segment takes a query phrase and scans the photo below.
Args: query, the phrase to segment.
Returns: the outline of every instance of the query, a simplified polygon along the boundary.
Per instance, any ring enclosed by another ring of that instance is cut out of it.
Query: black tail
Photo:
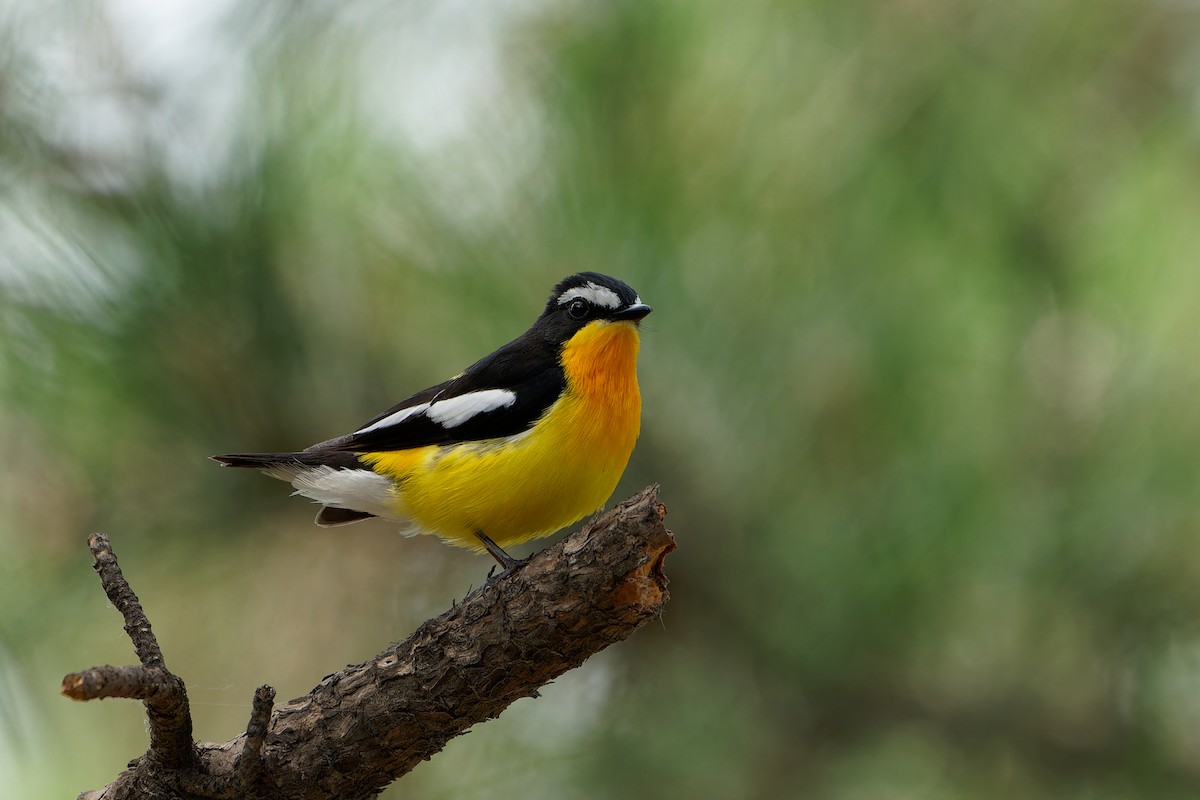
[[[232,454],[215,455],[210,457],[224,466],[257,469],[274,478],[292,482],[299,476],[315,467],[369,471],[352,453],[324,451],[304,451],[285,453]],[[372,517],[373,513],[337,506],[323,506],[315,520],[316,524],[325,527],[340,526]]]
[[[375,516],[372,513],[337,507],[325,506],[318,512],[314,521],[320,527],[332,527],[345,525]]]
[[[226,454],[209,456],[211,459],[227,467],[270,469],[282,466],[325,466],[344,469],[362,469],[364,466],[352,452],[305,451],[303,452],[243,454]]]

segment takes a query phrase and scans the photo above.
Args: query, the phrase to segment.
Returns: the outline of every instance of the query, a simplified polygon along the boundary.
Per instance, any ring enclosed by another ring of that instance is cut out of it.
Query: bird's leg
[[[526,563],[529,559],[516,559],[512,557],[481,531],[476,531],[475,534],[490,555],[498,562],[505,573]]]

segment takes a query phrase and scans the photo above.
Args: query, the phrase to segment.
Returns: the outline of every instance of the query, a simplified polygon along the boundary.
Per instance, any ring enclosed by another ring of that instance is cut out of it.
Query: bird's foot
[[[502,570],[496,577],[501,577],[528,563],[531,558],[517,559],[512,557],[482,532],[476,530],[475,534],[489,554],[498,562]],[[495,568],[488,572],[488,580],[492,579]]]

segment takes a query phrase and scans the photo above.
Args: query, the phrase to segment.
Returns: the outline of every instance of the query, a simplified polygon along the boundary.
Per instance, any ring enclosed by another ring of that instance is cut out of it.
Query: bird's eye
[[[589,309],[588,303],[584,300],[580,298],[574,298],[567,306],[567,312],[573,319],[582,320],[588,315]]]

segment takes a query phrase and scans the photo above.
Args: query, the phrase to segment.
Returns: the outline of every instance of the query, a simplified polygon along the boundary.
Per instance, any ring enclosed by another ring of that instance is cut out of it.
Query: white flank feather
[[[326,466],[304,468],[293,476],[291,481],[296,493],[325,505],[362,511],[390,519],[397,519],[392,492],[392,480],[367,469],[343,469]]]

